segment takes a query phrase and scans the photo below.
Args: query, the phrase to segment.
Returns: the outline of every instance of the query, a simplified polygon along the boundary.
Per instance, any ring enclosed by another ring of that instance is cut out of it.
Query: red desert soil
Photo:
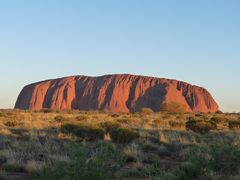
[[[21,109],[40,110],[46,108],[63,110],[64,109],[95,110],[106,110],[114,112],[129,112],[140,111],[141,108],[146,107],[150,108],[157,112],[163,103],[175,102],[186,106],[188,112],[216,112],[219,110],[217,104],[211,95],[206,89],[183,82],[175,80],[160,78],[123,74],[121,75],[107,75],[98,77],[76,76],[69,77],[52,80],[48,80],[28,85],[23,89],[18,98],[15,107]]]

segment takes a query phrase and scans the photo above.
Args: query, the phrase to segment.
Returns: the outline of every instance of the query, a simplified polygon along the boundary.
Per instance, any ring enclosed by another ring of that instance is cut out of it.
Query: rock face
[[[45,108],[62,110],[67,109],[94,110],[106,110],[114,112],[129,112],[140,111],[142,107],[148,107],[156,111],[160,111],[160,108],[163,103],[176,102],[186,106],[188,112],[216,112],[219,110],[217,104],[209,92],[203,88],[191,85],[187,83],[175,80],[142,76],[138,76],[125,74],[120,75],[107,75],[99,77],[76,76],[44,81],[28,85],[23,89],[18,98],[15,107],[21,109],[40,110]]]

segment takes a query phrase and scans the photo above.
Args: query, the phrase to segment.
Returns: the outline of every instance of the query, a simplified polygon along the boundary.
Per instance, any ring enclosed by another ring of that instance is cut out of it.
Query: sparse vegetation
[[[42,179],[84,179],[100,179],[98,180],[110,179],[117,170],[121,164],[121,153],[113,144],[100,142],[96,144],[92,147],[87,144],[85,145],[75,143],[70,145],[67,149],[70,153],[70,161],[66,162],[60,161],[53,162],[47,165],[43,170],[43,171],[38,174],[37,178]]]
[[[198,180],[205,179],[239,179],[240,175],[240,168],[239,163],[240,159],[239,148],[240,147],[239,114],[193,114],[165,113],[167,112],[149,114],[137,113],[132,114],[120,113],[116,115],[109,113],[70,111],[33,112],[29,111],[0,110],[0,154],[1,176],[2,179],[10,178],[15,179],[164,179],[194,179]]]

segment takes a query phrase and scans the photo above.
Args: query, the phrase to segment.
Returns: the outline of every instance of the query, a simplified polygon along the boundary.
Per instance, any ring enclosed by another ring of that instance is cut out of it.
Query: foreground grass
[[[74,111],[68,112],[29,112],[13,110],[1,110],[0,113],[0,176],[4,179],[171,179],[175,180],[188,179],[240,179],[240,133],[238,129],[239,114],[189,114],[145,113],[126,114],[116,113],[82,112]],[[186,124],[194,125],[192,129],[198,131],[186,130]],[[209,127],[208,122],[211,124],[211,129],[205,129]],[[214,122],[214,130],[212,125]]]

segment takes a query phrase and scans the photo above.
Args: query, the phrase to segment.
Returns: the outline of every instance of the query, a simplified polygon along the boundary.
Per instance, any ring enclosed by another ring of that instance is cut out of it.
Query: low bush
[[[89,118],[85,115],[80,115],[75,118],[77,121],[85,121]]]
[[[113,118],[117,118],[121,115],[117,114],[109,114],[109,116],[111,116]]]
[[[110,132],[110,136],[113,142],[122,143],[129,143],[136,139],[140,137],[139,132],[136,132],[135,130],[124,128],[118,128],[116,129],[112,129]]]
[[[240,130],[240,121],[229,121],[229,129],[234,130]]]
[[[169,121],[169,125],[173,128],[184,128],[185,126],[185,122],[177,121]]]
[[[154,121],[153,119],[153,123],[154,125],[159,124],[165,121],[162,119],[155,119]]]
[[[207,133],[211,130],[213,130],[217,128],[216,123],[212,121],[195,120],[188,120],[190,121],[186,122],[186,128],[187,130],[191,130],[195,132],[200,133],[202,134]]]
[[[61,130],[65,133],[69,133],[73,134],[78,137],[83,138],[85,140],[92,141],[104,139],[105,132],[103,128],[92,126],[94,125],[77,124],[64,124],[63,126],[62,124]]]
[[[133,121],[130,119],[125,118],[121,119],[117,119],[118,124],[119,123],[125,124],[129,124]]]
[[[54,119],[56,119],[54,120],[58,122],[62,122],[66,121],[66,117],[65,117],[61,115],[57,115]]]
[[[16,127],[18,125],[18,121],[14,120],[10,120],[6,122],[5,121],[4,125],[10,127]]]
[[[227,121],[226,118],[225,118],[221,116],[215,116],[211,118],[211,121],[218,123],[223,123]]]
[[[102,126],[103,130],[104,128],[106,133],[110,133],[110,131],[112,131],[114,129],[120,128],[121,126],[118,122],[106,121],[104,123],[103,121],[100,125],[101,128]]]

